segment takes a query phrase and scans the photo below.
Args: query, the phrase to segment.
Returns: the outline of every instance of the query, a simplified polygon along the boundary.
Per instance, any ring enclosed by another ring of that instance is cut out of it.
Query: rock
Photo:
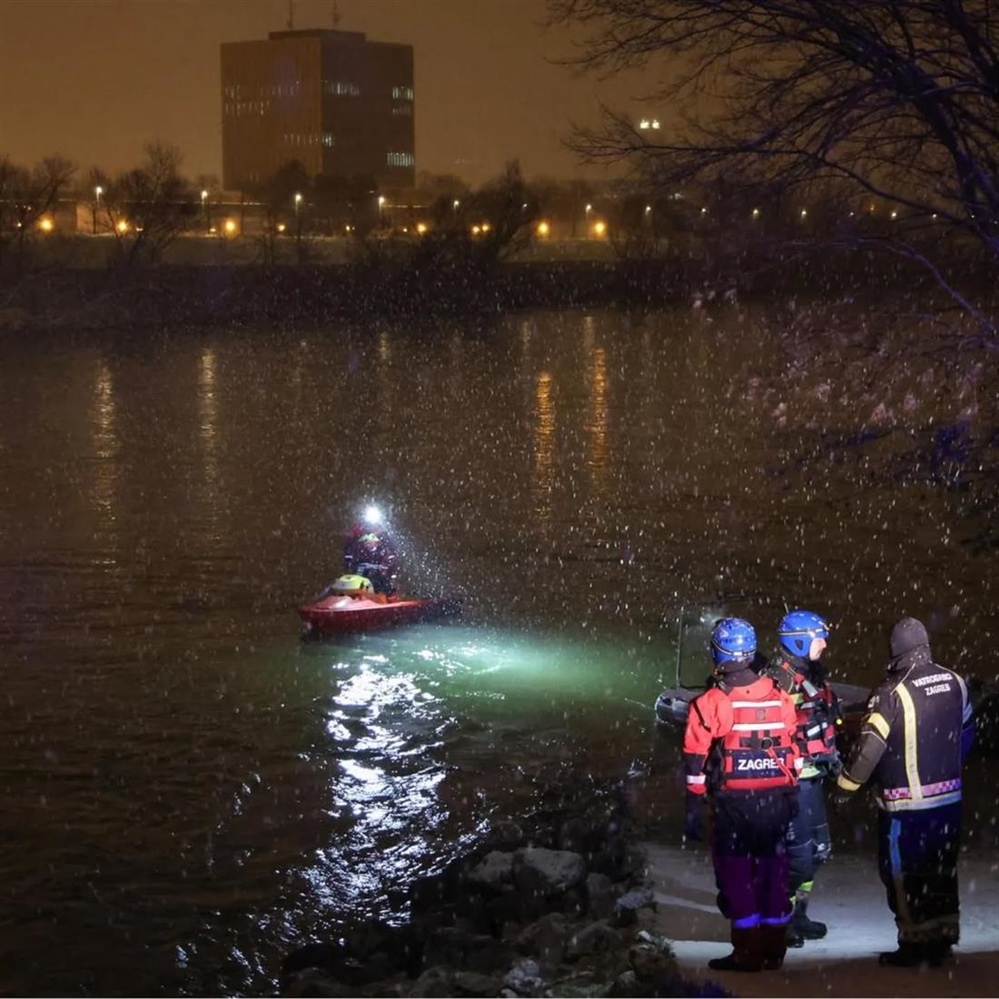
[[[586,879],[587,915],[594,919],[605,919],[611,916],[614,910],[616,899],[612,881],[607,875],[597,872],[588,874]]]
[[[583,858],[578,854],[568,851],[531,847],[516,852],[513,861],[513,875],[516,886],[523,891],[536,891],[550,896],[580,884],[585,880],[586,868]]]
[[[440,874],[419,880],[409,893],[410,922],[405,928],[374,923],[344,931],[336,942],[310,944],[292,953],[285,962],[281,995],[369,998],[378,997],[544,997],[572,999],[611,996],[677,996],[697,994],[702,985],[681,978],[669,943],[649,930],[655,923],[656,901],[645,881],[646,858],[632,820],[622,811],[618,786],[602,790],[590,786],[565,792],[570,800],[588,803],[577,816],[560,800],[549,801],[524,822],[501,821],[464,857],[451,861]],[[558,848],[572,842],[580,851]]]
[[[494,888],[499,888],[513,884],[513,868],[514,854],[507,852],[491,851],[467,876],[470,881]]]
[[[657,905],[653,891],[643,887],[627,892],[616,900],[614,907],[614,922],[620,926],[631,926],[637,923],[639,910],[646,908],[655,909]]]

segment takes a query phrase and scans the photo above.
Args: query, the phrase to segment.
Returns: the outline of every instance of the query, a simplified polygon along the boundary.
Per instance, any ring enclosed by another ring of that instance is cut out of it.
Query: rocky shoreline
[[[291,997],[474,997],[729,996],[716,982],[690,979],[681,972],[669,941],[656,932],[657,901],[648,880],[647,856],[622,783],[599,789],[585,786],[586,801],[569,791],[558,805],[521,818],[494,820],[477,845],[438,874],[415,883],[410,894],[409,920],[401,926],[365,923],[344,927],[338,938],[312,942],[290,953],[283,963],[280,995]]]

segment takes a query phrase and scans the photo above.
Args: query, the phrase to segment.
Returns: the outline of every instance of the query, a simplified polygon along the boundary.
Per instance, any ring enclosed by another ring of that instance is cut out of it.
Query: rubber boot
[[[911,942],[901,941],[896,952],[884,952],[879,955],[879,965],[898,967],[915,967],[928,961],[928,956],[923,946]]]
[[[939,967],[953,960],[954,959],[951,942],[942,941],[926,944],[924,950],[927,962],[930,967]]]
[[[799,948],[803,947],[805,942],[804,938],[794,925],[793,921],[789,921],[785,927],[786,946],[789,948]]]
[[[777,970],[782,967],[787,949],[786,934],[786,924],[777,924],[761,926],[762,942],[763,966],[764,970]]]
[[[806,940],[816,940],[824,938],[827,934],[827,925],[821,922],[810,919],[807,914],[807,910],[809,899],[808,894],[797,895],[794,901],[794,908],[788,928],[788,946],[801,947]],[[792,942],[799,939],[801,942]]]
[[[794,916],[798,903],[799,896],[795,894],[791,894],[790,900],[792,911],[791,917],[785,926],[786,947],[791,948],[800,948],[804,946],[805,939],[798,929],[794,920]]]
[[[762,927],[758,926],[743,928],[732,926],[731,933],[732,953],[726,957],[713,959],[708,962],[709,967],[714,970],[746,972],[760,972],[764,965]]]

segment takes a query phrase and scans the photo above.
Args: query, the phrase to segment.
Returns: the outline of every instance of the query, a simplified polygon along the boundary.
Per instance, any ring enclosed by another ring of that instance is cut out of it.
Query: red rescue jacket
[[[807,668],[801,660],[785,658],[768,665],[764,675],[771,677],[779,687],[790,695],[796,707],[799,745],[805,757],[805,770],[813,774],[838,771],[839,757],[836,742],[837,727],[843,723],[838,698],[828,683],[813,681],[807,673]]]
[[[692,702],[689,710],[683,748],[685,761],[687,790],[693,793],[736,793],[795,786],[802,759],[796,736],[796,716],[792,699],[768,677],[759,677],[748,685],[733,687],[722,685],[710,688]]]

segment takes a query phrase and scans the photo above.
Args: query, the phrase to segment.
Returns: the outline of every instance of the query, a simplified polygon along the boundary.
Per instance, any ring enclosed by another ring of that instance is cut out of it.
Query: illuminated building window
[[[333,147],[335,143],[335,139],[333,134],[329,132],[324,132],[322,136],[322,145],[328,148]]]
[[[357,84],[347,81],[323,81],[322,86],[324,93],[333,96],[348,96],[353,97],[360,96],[361,92],[360,88]]]
[[[415,162],[414,154],[405,152],[388,152],[386,161],[388,166],[403,167],[413,166]]]
[[[412,116],[412,105],[408,104],[394,105],[391,112],[393,115]]]
[[[413,88],[406,86],[397,86],[392,88],[392,99],[401,100],[414,101],[414,95]]]

